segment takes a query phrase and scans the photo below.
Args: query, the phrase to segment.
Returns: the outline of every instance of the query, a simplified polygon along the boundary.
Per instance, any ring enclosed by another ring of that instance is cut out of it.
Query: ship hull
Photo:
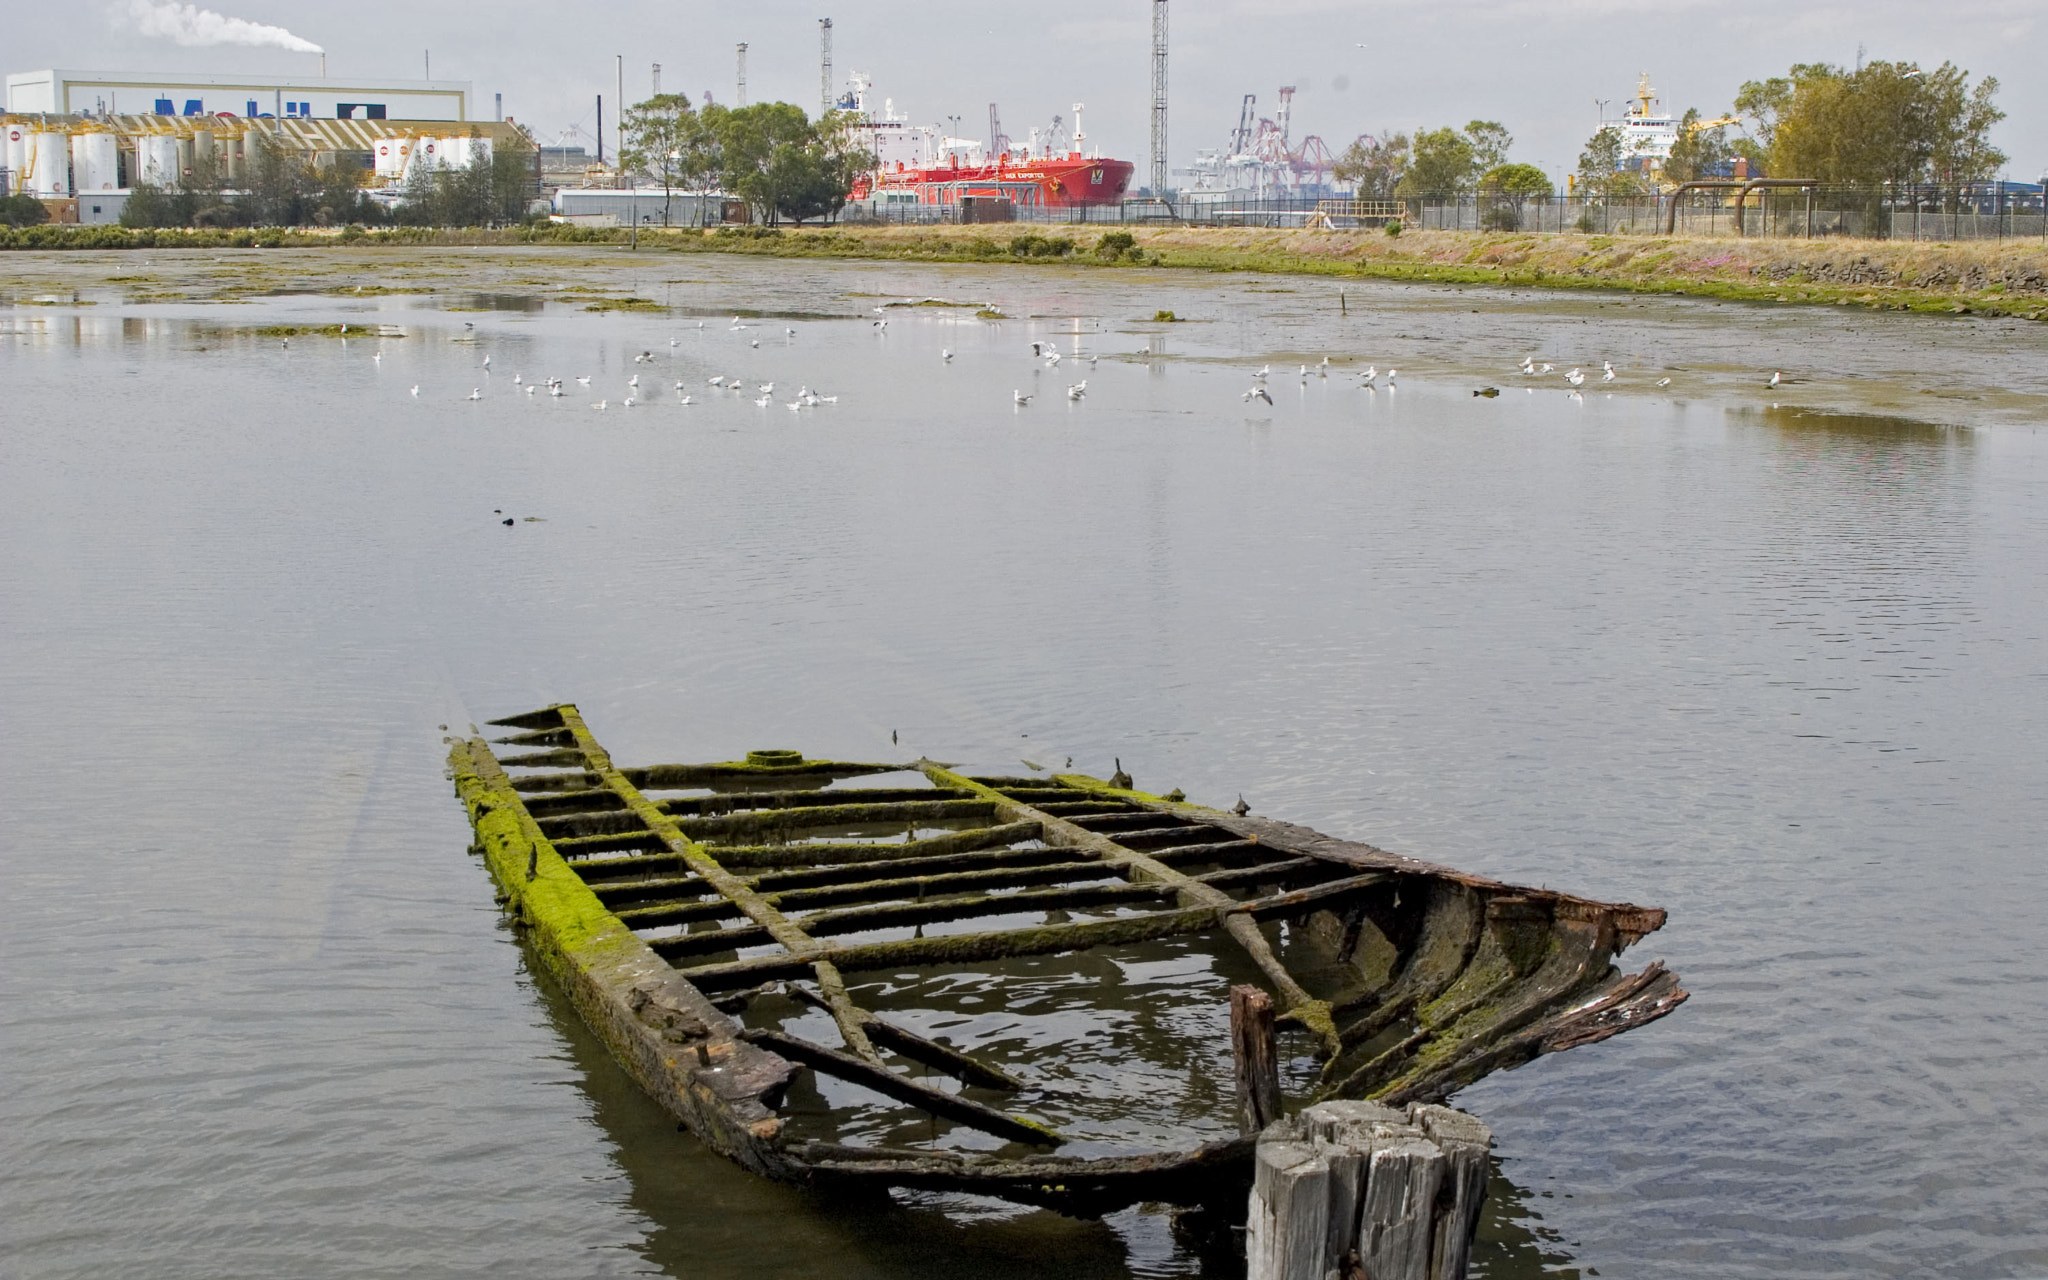
[[[1022,207],[1067,208],[1117,204],[1126,194],[1136,166],[1127,160],[1076,157],[1065,159],[1038,160],[982,166],[952,166],[886,171],[876,176],[867,192],[856,190],[855,196],[913,193],[918,204],[954,205],[964,197],[1000,197]]]

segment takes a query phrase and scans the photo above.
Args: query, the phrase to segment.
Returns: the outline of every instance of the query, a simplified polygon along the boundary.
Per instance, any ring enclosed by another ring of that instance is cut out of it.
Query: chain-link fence
[[[1835,236],[1924,240],[2048,240],[2048,218],[2040,185],[1989,183],[1964,186],[1719,188],[1630,197],[1566,195],[1511,197],[1463,194],[1381,200],[1183,196],[1172,201],[1132,200],[1110,205],[1048,208],[981,200],[962,205],[864,201],[847,207],[840,220],[851,225],[950,225],[1003,221],[1041,225],[1166,225],[1282,228],[1374,229],[1396,221],[1409,228],[1478,231],[1795,238]]]

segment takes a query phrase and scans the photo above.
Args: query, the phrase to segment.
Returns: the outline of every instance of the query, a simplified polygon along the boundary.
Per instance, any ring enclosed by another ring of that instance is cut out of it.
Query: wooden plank
[[[1099,946],[1121,945],[1182,934],[1203,932],[1216,926],[1216,912],[1207,908],[1192,908],[1033,928],[953,934],[885,942],[821,947],[818,953],[846,973],[897,967],[974,963],[1007,958],[1063,953]],[[794,955],[772,955],[684,969],[683,975],[705,990],[729,990],[767,980],[800,977],[815,957]]]
[[[741,1031],[741,1039],[791,1060],[948,1119],[1014,1141],[1043,1146],[1058,1146],[1065,1140],[1049,1128],[1031,1120],[1009,1115],[968,1098],[934,1089],[847,1053],[766,1028]]]

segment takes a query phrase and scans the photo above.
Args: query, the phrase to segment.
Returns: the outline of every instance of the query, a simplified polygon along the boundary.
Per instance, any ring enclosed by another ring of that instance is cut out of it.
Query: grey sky
[[[1997,75],[2007,119],[1995,134],[2016,179],[2036,180],[2048,165],[2048,103],[2040,0],[1857,0],[1543,0],[1467,0],[1371,7],[1320,0],[1173,0],[1171,152],[1177,169],[1199,148],[1224,146],[1244,93],[1257,93],[1259,114],[1271,114],[1280,84],[1297,85],[1294,137],[1318,133],[1337,151],[1359,133],[1497,118],[1516,135],[1513,157],[1562,175],[1596,125],[1596,97],[1617,111],[1646,69],[1671,110],[1725,111],[1738,85],[1804,61],[1854,62],[1860,43],[1872,59],[1952,60],[1975,75]],[[473,80],[481,114],[502,91],[508,112],[551,138],[572,121],[590,129],[596,93],[612,114],[614,53],[626,54],[628,100],[647,95],[650,62],[662,64],[664,89],[733,100],[735,42],[749,42],[749,98],[818,105],[817,17],[834,18],[836,78],[860,69],[913,120],[935,124],[957,114],[966,136],[986,136],[988,104],[995,101],[1013,138],[1084,101],[1090,142],[1143,166],[1148,135],[1150,0],[1079,6],[998,4],[758,0],[740,5],[619,0],[602,8],[505,0],[494,6],[355,0],[348,5],[291,0],[221,0],[200,7],[286,28],[327,48],[331,75],[418,77],[427,48],[437,77]],[[10,15],[4,69],[13,72],[56,66],[105,69],[314,73],[314,56],[234,47],[189,48],[138,34],[124,3],[91,0],[78,6],[28,6]]]

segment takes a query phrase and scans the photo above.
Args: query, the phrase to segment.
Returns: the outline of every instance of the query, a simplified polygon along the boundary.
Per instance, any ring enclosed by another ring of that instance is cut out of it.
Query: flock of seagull
[[[1058,369],[1066,358],[1052,341],[1032,341],[1033,375]],[[1360,390],[1397,389],[1399,371],[1391,366],[1382,376],[1374,364],[1357,373]],[[564,380],[552,376],[531,384],[515,372],[511,382],[531,398],[543,391],[555,399],[567,395]],[[784,406],[792,412],[838,403],[837,395],[824,395],[803,384]],[[1270,362],[1252,374],[1252,385],[1241,394],[1241,401],[1275,404],[1267,385],[1273,374]],[[618,407],[630,408],[646,402],[653,388],[643,389],[639,373],[633,373]],[[1556,366],[1525,355],[1517,369],[1527,380],[1545,378],[1556,373]],[[1576,399],[1593,374],[1577,365],[1561,375],[1570,395]],[[716,391],[746,396],[748,384],[738,377],[709,377],[708,386]],[[1318,366],[1299,365],[1298,378],[1305,387],[1310,378],[1328,379],[1333,362],[1325,355]],[[755,405],[765,409],[775,403],[775,382],[754,383],[752,397]],[[1067,401],[1080,402],[1088,393],[1087,377],[1064,388]],[[1614,384],[1620,376],[1611,362],[1602,360],[1597,382],[1601,385]],[[678,404],[686,406],[696,403],[684,380],[673,382]],[[1021,410],[1037,396],[1013,387],[1012,404]],[[742,335],[754,326],[734,314],[727,331]],[[658,358],[652,350],[643,350],[634,356],[634,364],[654,364]],[[1782,371],[1773,371],[1765,386],[1774,390],[1784,382]],[[592,410],[609,410],[614,403],[608,396],[590,404]],[[1100,356],[1075,354],[1071,359],[1095,367]],[[951,365],[956,354],[949,348],[940,349],[940,362]],[[887,317],[871,322],[878,333],[887,331]],[[483,388],[472,388],[467,400],[484,400]],[[481,360],[482,370],[489,375],[493,358],[486,353]],[[1661,389],[1671,386],[1671,376],[1656,379],[1654,386]],[[579,375],[574,381],[587,389],[593,378]],[[798,330],[785,326],[784,338],[794,340]],[[1487,388],[1474,395],[1498,395],[1497,389]],[[748,337],[750,348],[760,348],[760,339]],[[419,384],[410,388],[411,396],[421,396]],[[668,346],[677,348],[682,340],[671,337]],[[381,349],[371,357],[381,367]]]

